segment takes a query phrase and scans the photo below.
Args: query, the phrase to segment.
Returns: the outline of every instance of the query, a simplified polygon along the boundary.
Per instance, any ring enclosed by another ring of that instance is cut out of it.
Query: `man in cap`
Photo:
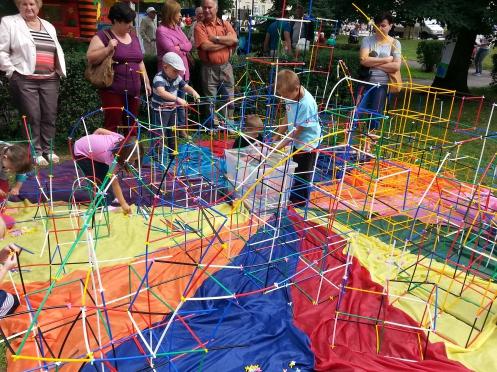
[[[146,16],[142,20],[140,24],[140,35],[142,39],[145,54],[156,55],[156,24],[155,20],[156,16],[156,11],[154,7],[148,7],[146,10]]]
[[[195,46],[198,50],[199,57],[202,62],[201,67],[201,80],[205,95],[210,97],[214,102],[219,94],[231,101],[234,97],[234,78],[232,66],[229,61],[231,54],[238,43],[237,35],[230,23],[217,17],[218,5],[217,0],[202,0],[203,16],[202,21],[198,21],[194,29]],[[232,119],[233,113],[233,108],[228,106],[228,114],[224,113],[225,117]]]

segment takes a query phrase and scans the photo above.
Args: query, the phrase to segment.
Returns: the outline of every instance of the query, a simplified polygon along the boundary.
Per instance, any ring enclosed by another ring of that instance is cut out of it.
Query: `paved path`
[[[475,70],[474,66],[471,66],[468,73],[468,88],[477,87],[485,87],[489,86],[492,81],[490,71],[484,70],[481,76],[476,76],[472,74],[476,71]],[[418,79],[414,78],[413,81],[419,84],[427,85],[431,85],[433,81],[432,79],[428,80],[429,79]],[[419,70],[423,67],[416,61],[409,60],[408,63],[410,68],[414,68]]]

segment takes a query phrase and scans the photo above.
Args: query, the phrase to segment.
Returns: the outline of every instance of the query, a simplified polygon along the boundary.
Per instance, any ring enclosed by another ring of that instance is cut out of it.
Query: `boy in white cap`
[[[183,91],[193,96],[196,101],[200,99],[200,95],[190,86],[184,81],[181,75],[185,70],[184,64],[180,56],[173,52],[169,52],[163,55],[163,70],[157,73],[153,80],[152,106],[154,109],[155,124],[166,128],[167,143],[169,155],[173,157],[176,149],[176,145],[175,141],[176,137],[171,128],[176,124],[176,115],[177,107],[185,107],[189,104],[183,99],[178,97],[178,91]]]
[[[156,27],[155,18],[157,13],[154,7],[147,7],[146,12],[147,16],[143,18],[140,24],[140,35],[143,41],[144,53],[150,55],[156,55]]]

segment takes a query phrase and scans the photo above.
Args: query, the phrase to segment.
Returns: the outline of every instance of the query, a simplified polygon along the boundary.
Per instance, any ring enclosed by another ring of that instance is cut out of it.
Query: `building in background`
[[[235,14],[237,14],[237,18],[242,20],[244,19],[248,19],[249,15],[261,16],[267,13],[273,5],[272,0],[234,0],[233,4],[235,8]]]

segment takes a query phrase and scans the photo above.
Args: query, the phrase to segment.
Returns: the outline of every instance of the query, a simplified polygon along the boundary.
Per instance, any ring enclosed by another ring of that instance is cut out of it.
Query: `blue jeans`
[[[174,126],[177,112],[174,110],[164,110],[158,111],[158,109],[154,109],[154,121],[155,125],[165,128],[166,139],[167,145],[167,152],[170,158],[174,158],[175,157],[173,153],[176,149],[176,133],[173,132],[172,127]],[[179,117],[178,119],[178,125],[179,123]]]
[[[363,85],[359,87],[358,97],[362,95],[358,106],[357,107],[360,117],[371,116],[369,115],[377,116],[378,114],[383,115],[386,101],[388,85],[386,84],[378,87],[374,87],[369,85]],[[379,128],[381,123],[381,119],[373,119],[369,121],[369,128],[370,130]],[[367,110],[367,112],[360,112],[362,110]]]
[[[477,52],[476,53],[474,62],[475,64],[476,73],[482,73],[482,63],[484,59],[487,55],[489,53],[489,49],[478,48]]]

